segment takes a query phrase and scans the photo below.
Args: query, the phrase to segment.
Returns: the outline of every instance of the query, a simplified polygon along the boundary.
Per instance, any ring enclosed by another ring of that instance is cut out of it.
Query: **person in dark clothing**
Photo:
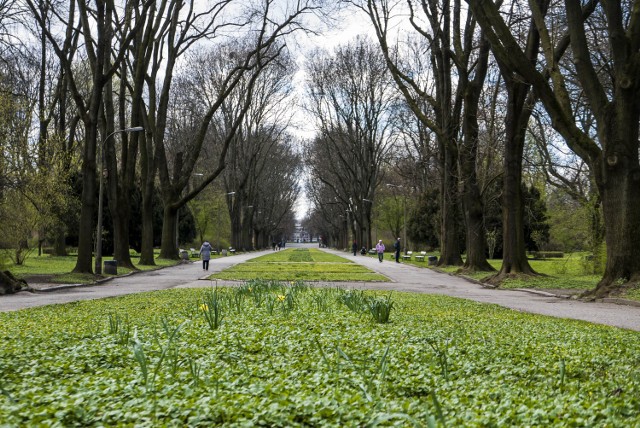
[[[203,264],[203,270],[208,270],[210,258],[211,256],[212,248],[209,242],[205,241],[202,245],[199,254],[202,260]]]
[[[394,244],[395,255],[395,259],[396,263],[399,263],[400,252],[401,248],[400,241],[400,239],[399,236]]]
[[[354,240],[352,244],[352,251],[354,256],[356,256],[358,247],[357,242]]]

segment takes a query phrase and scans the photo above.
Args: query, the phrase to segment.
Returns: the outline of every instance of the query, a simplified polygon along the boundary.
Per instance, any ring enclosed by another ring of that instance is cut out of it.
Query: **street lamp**
[[[100,164],[99,185],[98,216],[96,233],[95,266],[95,274],[102,274],[102,240],[103,218],[103,203],[104,171],[103,173],[104,165],[104,159],[105,147],[110,137],[118,133],[133,132],[137,132],[144,131],[144,127],[138,126],[137,127],[127,128],[115,131],[106,136],[102,143],[101,148]]]
[[[406,253],[407,238],[406,237],[406,194],[403,190],[403,238],[404,244],[403,242],[405,253]],[[386,186],[400,189],[404,189],[404,187],[400,185],[398,185],[387,183]]]

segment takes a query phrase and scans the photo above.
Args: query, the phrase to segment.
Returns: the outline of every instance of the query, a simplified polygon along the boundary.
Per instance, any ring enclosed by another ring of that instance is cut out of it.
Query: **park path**
[[[587,302],[559,297],[550,293],[536,291],[508,290],[489,288],[457,276],[442,273],[408,264],[396,263],[387,255],[381,264],[377,258],[358,255],[327,249],[322,249],[327,252],[339,255],[369,268],[388,277],[393,283],[359,283],[358,288],[404,291],[444,295],[472,300],[478,302],[495,304],[522,312],[580,320],[640,331],[640,307],[607,302]]]
[[[387,257],[382,264],[377,259],[328,249],[321,249],[327,252],[339,255],[367,267],[388,277],[390,282],[364,283],[333,283],[329,285],[365,289],[391,290],[445,295],[498,305],[524,312],[580,320],[640,331],[640,307],[601,302],[585,302],[523,291],[492,289],[456,276],[440,273],[433,270],[395,262]],[[32,307],[119,296],[148,291],[176,288],[211,287],[234,282],[205,280],[207,274],[223,270],[231,266],[271,252],[271,251],[256,252],[212,259],[209,272],[203,272],[200,262],[188,263],[148,272],[141,272],[133,275],[114,278],[99,285],[88,286],[54,287],[50,285],[39,285],[40,292],[22,292],[12,295],[0,296],[0,313]],[[287,245],[315,247],[311,244]]]

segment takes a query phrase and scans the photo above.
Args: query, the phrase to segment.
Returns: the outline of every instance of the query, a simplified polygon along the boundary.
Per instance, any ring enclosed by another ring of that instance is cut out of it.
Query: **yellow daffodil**
[[[201,304],[200,307],[201,310],[204,311],[208,311],[208,305],[206,304]]]
[[[279,301],[283,301],[285,300],[285,296],[283,295],[278,295],[277,298]]]

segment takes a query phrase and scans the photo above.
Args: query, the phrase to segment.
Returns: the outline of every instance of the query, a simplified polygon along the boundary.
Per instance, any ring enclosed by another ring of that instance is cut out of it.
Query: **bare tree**
[[[308,76],[309,112],[319,123],[321,135],[314,140],[308,150],[314,152],[311,156],[319,161],[311,163],[313,178],[321,181],[334,190],[334,195],[343,205],[354,240],[368,246],[372,244],[371,233],[371,214],[376,189],[382,178],[381,171],[391,151],[396,134],[394,130],[393,119],[399,110],[395,89],[379,52],[367,39],[358,39],[353,43],[337,48],[333,55],[319,54],[309,63],[307,72]]]
[[[253,35],[247,49],[235,53],[227,60],[231,66],[222,76],[220,90],[207,110],[200,123],[188,150],[181,152],[170,162],[163,139],[166,125],[166,113],[162,113],[166,104],[161,99],[158,110],[158,118],[154,132],[155,156],[159,174],[164,204],[163,236],[161,250],[161,257],[168,258],[178,257],[175,246],[175,226],[177,210],[194,197],[224,170],[227,150],[233,141],[245,115],[251,104],[255,82],[264,69],[277,60],[286,47],[279,42],[290,33],[303,30],[303,17],[316,11],[318,7],[313,0],[286,3],[275,9],[273,1],[267,1],[258,9],[253,9],[244,15],[250,17],[246,24],[246,32]],[[242,103],[227,134],[216,143],[221,145],[220,155],[216,164],[194,189],[186,194],[181,194],[187,185],[208,134],[209,125],[216,112],[221,109],[227,97],[236,90],[239,84],[247,81]],[[169,94],[164,89],[170,83],[166,82],[163,88],[163,98]]]
[[[573,106],[566,88],[566,79],[559,69],[555,48],[544,18],[544,9],[535,3],[530,4],[532,16],[541,35],[542,47],[546,62],[544,71],[537,70],[518,45],[494,3],[468,0],[474,14],[486,32],[494,53],[511,73],[516,73],[530,83],[552,120],[554,127],[565,139],[569,147],[588,164],[594,172],[597,186],[603,201],[607,248],[607,262],[603,278],[589,295],[594,297],[606,295],[619,289],[622,283],[640,280],[640,262],[632,250],[640,235],[640,166],[638,161],[640,117],[640,105],[638,98],[640,87],[640,71],[638,35],[640,31],[640,19],[632,12],[639,7],[638,1],[602,0],[594,15],[587,14],[579,0],[564,0],[564,6],[576,75],[596,121],[597,131],[595,137],[577,125]],[[599,37],[589,38],[587,31],[590,16],[606,24],[600,27]],[[606,40],[611,49],[590,49],[600,40]],[[606,64],[605,72],[600,72],[599,64]]]
[[[115,3],[111,1],[97,1],[93,9],[86,1],[70,2],[68,9],[60,4],[51,4],[46,8],[31,0],[24,0],[45,34],[66,74],[68,87],[84,125],[85,137],[82,158],[82,173],[83,179],[82,204],[79,227],[78,256],[74,272],[81,273],[92,273],[92,242],[96,195],[96,159],[99,121],[105,87],[116,72],[126,53],[126,49],[136,33],[137,27],[132,27],[130,32],[124,35],[118,41],[114,40],[114,23]],[[83,93],[75,64],[81,54],[75,47],[79,46],[73,40],[79,37],[84,38],[83,49],[84,58],[89,65],[91,80],[91,89],[89,93]],[[60,28],[65,32],[61,35],[53,33]],[[142,11],[146,12],[147,5]]]
[[[393,27],[394,9],[403,7],[400,2],[369,1],[348,1],[365,12],[371,20],[387,65],[399,89],[417,118],[436,135],[439,150],[440,178],[440,240],[441,252],[440,265],[462,265],[458,240],[460,227],[458,204],[462,195],[467,236],[467,252],[466,269],[492,270],[485,257],[485,243],[482,213],[483,209],[477,182],[475,160],[478,145],[476,114],[486,72],[488,58],[487,49],[480,43],[481,49],[476,53],[477,37],[474,21],[470,15],[462,15],[461,1],[407,1],[408,20],[416,37],[404,44],[407,48],[403,54],[400,44],[393,41],[390,32]],[[422,59],[423,51],[428,51],[428,62]],[[459,179],[462,185],[462,194],[458,192]],[[468,17],[463,25],[462,16]]]

